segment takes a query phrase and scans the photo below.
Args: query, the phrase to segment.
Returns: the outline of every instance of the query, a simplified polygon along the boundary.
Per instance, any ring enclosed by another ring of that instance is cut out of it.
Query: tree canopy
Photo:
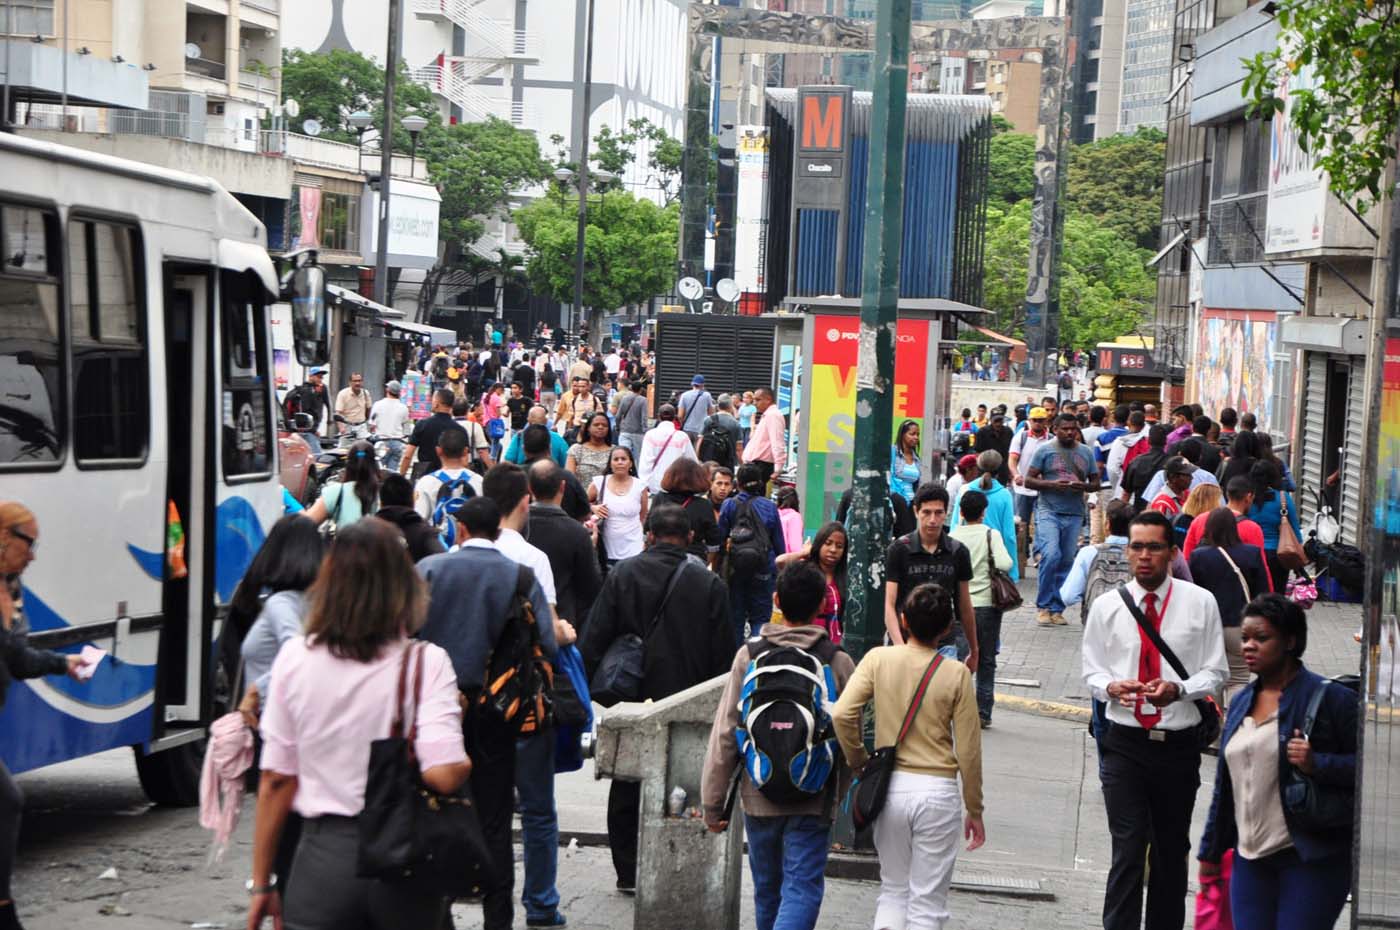
[[[309,52],[297,49],[283,49],[282,86],[283,99],[296,99],[301,109],[293,130],[298,131],[307,119],[316,119],[322,127],[319,137],[350,144],[357,143],[357,134],[347,120],[355,111],[368,111],[373,117],[372,127],[366,134],[367,139],[376,139],[383,117],[384,68],[374,59],[353,51]],[[428,119],[428,125],[420,136],[420,147],[432,144],[439,139],[444,128],[431,92],[408,77],[407,67],[401,61],[399,76],[395,86],[393,150],[407,152],[410,147],[410,135],[401,125],[402,118],[410,114]]]
[[[1242,91],[1252,103],[1251,116],[1289,119],[1300,148],[1314,156],[1317,165],[1329,175],[1331,190],[1363,211],[1382,196],[1382,182],[1387,164],[1397,156],[1393,133],[1400,118],[1400,26],[1395,22],[1400,6],[1395,0],[1276,0],[1274,13],[1282,38],[1279,47],[1245,60],[1247,71]],[[1292,105],[1285,108],[1285,91]]]
[[[994,135],[989,142],[988,194],[989,204],[1007,207],[1021,200],[1029,200],[1034,194],[1034,170],[1035,140],[1033,136],[1011,132],[1002,132]]]
[[[549,166],[542,157],[534,134],[517,128],[502,119],[492,117],[482,122],[456,124],[448,127],[432,145],[420,149],[427,157],[430,178],[438,185],[442,198],[440,226],[442,238],[459,240],[463,245],[469,245],[480,237],[485,229],[481,218],[504,212],[511,194],[548,180]]]
[[[643,301],[668,290],[674,281],[680,212],[676,203],[663,207],[623,190],[590,196],[585,237],[584,303],[591,308],[608,310]],[[514,212],[513,217],[530,251],[526,274],[533,289],[562,302],[572,302],[577,235],[578,197],[565,197],[557,190]]]
[[[1068,210],[1094,217],[1105,227],[1132,241],[1142,248],[1156,249],[1162,218],[1162,194],[1165,171],[1165,134],[1154,128],[1143,128],[1131,135],[1119,135],[1072,147],[1066,181],[1066,205]]]

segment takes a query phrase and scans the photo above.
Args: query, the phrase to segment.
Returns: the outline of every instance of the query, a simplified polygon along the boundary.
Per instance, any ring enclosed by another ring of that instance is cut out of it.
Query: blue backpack
[[[503,438],[505,433],[505,423],[504,419],[499,417],[489,420],[486,426],[487,437],[494,442]]]
[[[449,549],[456,544],[457,526],[455,515],[466,500],[476,496],[476,492],[471,485],[465,473],[454,478],[443,469],[432,475],[442,483],[437,493],[431,522],[439,533],[445,546]]]
[[[828,785],[840,756],[829,711],[837,699],[837,690],[830,662],[840,649],[824,637],[809,651],[797,647],[776,645],[758,636],[747,642],[749,661],[740,696],[736,738],[742,763],[751,781],[766,798],[778,804],[802,803],[819,796]]]

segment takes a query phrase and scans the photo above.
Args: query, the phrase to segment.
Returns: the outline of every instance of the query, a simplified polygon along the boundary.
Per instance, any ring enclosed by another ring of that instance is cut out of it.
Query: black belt
[[[350,816],[326,814],[314,817],[304,818],[303,823],[303,833],[315,833],[328,830],[358,829],[359,816]]]
[[[1171,745],[1190,745],[1195,747],[1197,738],[1194,727],[1178,730],[1170,730],[1159,727],[1149,729],[1117,723],[1107,719],[1107,734],[1113,738],[1120,738],[1141,744],[1156,743]]]

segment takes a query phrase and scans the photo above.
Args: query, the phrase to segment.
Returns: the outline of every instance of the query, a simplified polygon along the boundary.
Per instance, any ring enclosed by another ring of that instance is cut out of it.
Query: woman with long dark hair
[[[609,474],[611,470],[610,462],[614,449],[609,419],[606,413],[598,411],[585,416],[578,433],[579,441],[568,449],[565,468],[576,474],[580,483],[586,486],[591,485],[597,477]]]
[[[824,628],[833,644],[839,645],[843,637],[844,612],[847,601],[847,585],[848,535],[844,524],[838,521],[831,521],[820,527],[809,544],[778,557],[777,562],[780,570],[787,565],[799,561],[809,561],[821,570],[826,580],[826,594],[815,623]]]
[[[651,508],[667,503],[678,505],[686,514],[691,526],[692,534],[688,552],[705,561],[717,563],[722,539],[719,533],[715,509],[706,497],[710,487],[709,477],[704,466],[696,459],[684,457],[675,460],[666,470],[661,481],[662,490],[651,497]]]
[[[358,819],[365,806],[366,776],[372,742],[388,737],[398,708],[397,689],[405,652],[427,613],[427,586],[414,570],[399,533],[384,521],[365,519],[339,532],[308,594],[307,635],[287,641],[273,664],[270,701],[261,721],[264,742],[254,836],[251,897],[247,927],[256,930],[266,917],[285,916],[286,927],[309,930],[351,927],[412,930],[440,926],[447,913],[448,899],[432,896],[410,882],[394,883],[357,877]],[[464,748],[457,681],[447,652],[434,644],[416,643],[411,647],[422,651],[413,748],[423,783],[434,792],[451,795],[469,778],[471,765]],[[273,870],[279,837],[292,810],[305,822],[295,858],[296,880],[284,902]]]
[[[588,495],[595,517],[602,521],[601,540],[606,559],[609,566],[623,559],[639,554],[645,546],[644,526],[648,509],[648,502],[645,484],[638,478],[631,450],[621,445],[610,450],[608,473],[595,476],[588,486]]]
[[[379,488],[382,478],[372,443],[360,439],[347,450],[346,463],[339,482],[329,482],[322,490],[319,499],[305,513],[318,526],[327,520],[333,521],[338,531],[377,511]]]
[[[1243,659],[1241,640],[1241,622],[1245,605],[1271,589],[1264,553],[1258,546],[1243,543],[1238,532],[1237,517],[1228,507],[1211,510],[1206,520],[1201,540],[1192,551],[1189,564],[1193,583],[1213,593],[1220,612],[1227,660],[1230,672],[1225,688],[1226,704],[1249,681],[1249,672]]]
[[[1295,504],[1291,495],[1283,489],[1281,472],[1272,462],[1261,459],[1250,470],[1249,477],[1254,486],[1254,498],[1248,516],[1258,524],[1264,537],[1264,551],[1274,591],[1286,592],[1290,571],[1278,560],[1278,549],[1284,512],[1295,535],[1299,540],[1303,538]]]
[[[790,486],[782,486],[774,494],[774,502],[778,507],[780,523],[784,533],[784,547],[786,551],[800,550],[803,546],[804,523],[800,510],[800,500],[797,490]]]
[[[1224,465],[1219,477],[1220,487],[1227,487],[1230,479],[1238,475],[1248,477],[1254,465],[1260,459],[1260,443],[1255,431],[1242,431],[1236,433],[1231,445],[1228,461]]]
[[[908,502],[912,502],[914,493],[921,481],[921,465],[919,459],[920,426],[916,420],[906,419],[899,426],[891,454],[890,487],[892,492],[897,493]]]

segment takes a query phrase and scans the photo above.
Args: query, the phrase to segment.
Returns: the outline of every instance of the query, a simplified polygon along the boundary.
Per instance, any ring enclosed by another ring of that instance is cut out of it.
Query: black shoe
[[[980,726],[982,729],[986,729],[991,728],[992,722],[990,717],[980,717]]]
[[[526,923],[527,928],[562,928],[567,926],[567,920],[561,912],[555,911],[551,916],[540,918],[527,918]]]
[[[630,880],[618,879],[616,885],[617,891],[625,895],[635,896],[636,890],[635,880]]]
[[[0,906],[0,930],[23,930],[22,924],[19,921],[14,902],[12,901],[8,903]]]

